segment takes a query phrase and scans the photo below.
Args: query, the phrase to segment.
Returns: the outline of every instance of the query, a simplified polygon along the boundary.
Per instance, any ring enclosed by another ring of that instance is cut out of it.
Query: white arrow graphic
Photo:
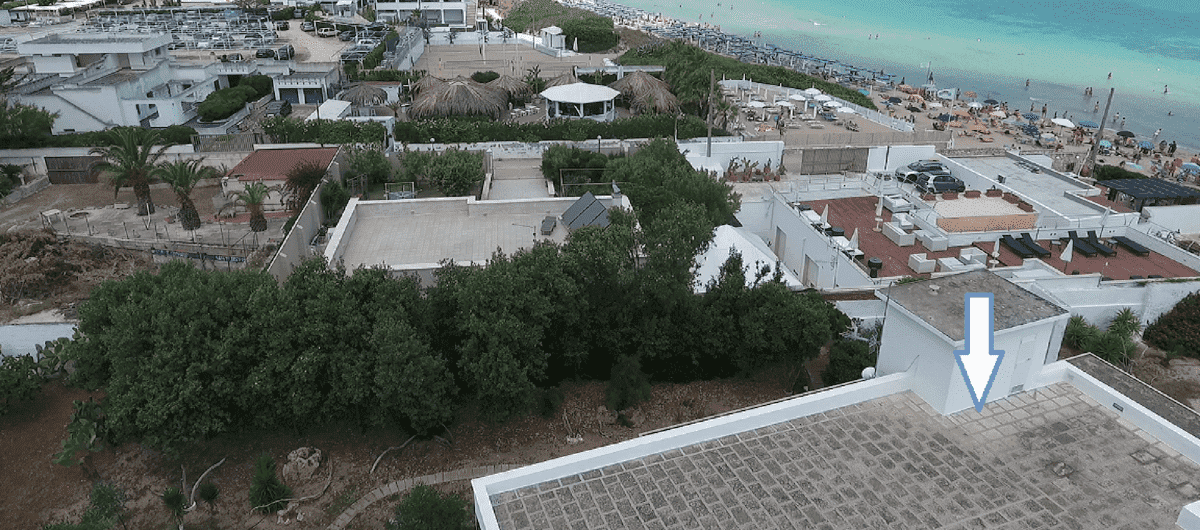
[[[955,350],[955,357],[968,388],[977,411],[982,411],[988,393],[994,381],[1004,354],[1001,350],[992,349],[994,341],[994,330],[993,309],[994,297],[992,293],[965,293],[965,350]]]

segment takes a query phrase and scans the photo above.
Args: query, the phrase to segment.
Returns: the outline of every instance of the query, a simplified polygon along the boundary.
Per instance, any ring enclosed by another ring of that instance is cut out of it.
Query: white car
[[[329,27],[318,28],[316,34],[320,37],[336,37],[337,33],[336,29]]]

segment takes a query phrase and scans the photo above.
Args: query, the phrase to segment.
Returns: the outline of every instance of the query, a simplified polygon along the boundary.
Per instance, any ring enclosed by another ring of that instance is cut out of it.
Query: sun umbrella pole
[[[1096,157],[1099,149],[1099,144],[1103,139],[1103,134],[1105,129],[1105,125],[1115,91],[1115,88],[1110,88],[1110,93],[1107,100],[1098,131],[1091,150],[1085,167],[1088,171],[1088,176],[1094,177],[1094,170]]]

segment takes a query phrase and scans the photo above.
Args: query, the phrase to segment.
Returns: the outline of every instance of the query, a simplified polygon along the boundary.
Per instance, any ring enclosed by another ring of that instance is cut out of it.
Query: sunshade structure
[[[506,75],[501,76],[485,84],[490,88],[502,91],[515,98],[520,98],[529,94],[532,92],[531,87],[523,81],[514,77]]]
[[[1125,138],[1132,138],[1136,137],[1136,134],[1130,131],[1124,130],[1116,133],[1116,135]]]
[[[632,109],[639,113],[676,113],[679,108],[677,98],[670,91],[669,84],[645,72],[638,71],[627,75],[607,86],[618,91],[628,100]]]
[[[413,90],[418,93],[424,92],[428,89],[446,84],[446,80],[432,76],[426,75],[416,81],[412,86]]]
[[[1099,128],[1099,124],[1093,121],[1087,120],[1082,120],[1077,124],[1081,127],[1090,129],[1094,129]]]
[[[383,89],[363,82],[354,83],[339,99],[350,102],[355,108],[355,112],[359,115],[362,115],[362,108],[382,105],[387,99],[387,94]],[[373,112],[372,109],[367,112]]]
[[[585,83],[574,83],[567,85],[554,86],[544,90],[540,95],[547,100],[547,118],[565,118],[572,119],[585,118],[600,121],[612,121],[616,115],[613,100],[621,93],[616,90],[602,85],[596,85]]]
[[[1075,124],[1068,119],[1064,118],[1052,118],[1051,122],[1059,126],[1067,128],[1074,128]]]
[[[551,79],[546,82],[546,88],[567,85],[578,83],[581,81],[571,72],[566,72],[566,73]]]
[[[420,91],[409,111],[411,118],[420,119],[441,116],[487,116],[498,119],[507,106],[507,98],[504,93],[464,77],[460,77]]]
[[[1137,210],[1141,211],[1148,201],[1152,201],[1156,204],[1193,204],[1200,196],[1200,191],[1166,180],[1148,178],[1144,179],[1115,179],[1099,181],[1095,184],[1109,188],[1108,200],[1117,200],[1117,194],[1120,193],[1132,198],[1137,205]]]

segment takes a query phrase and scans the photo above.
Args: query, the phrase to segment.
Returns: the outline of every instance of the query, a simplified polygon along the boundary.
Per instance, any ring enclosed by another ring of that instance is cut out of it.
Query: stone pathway
[[[342,530],[361,512],[373,503],[404,491],[421,484],[430,485],[477,478],[507,471],[525,466],[525,464],[519,465],[504,464],[474,467],[404,479],[392,482],[379,487],[369,492],[349,507],[328,526],[328,530]]]

